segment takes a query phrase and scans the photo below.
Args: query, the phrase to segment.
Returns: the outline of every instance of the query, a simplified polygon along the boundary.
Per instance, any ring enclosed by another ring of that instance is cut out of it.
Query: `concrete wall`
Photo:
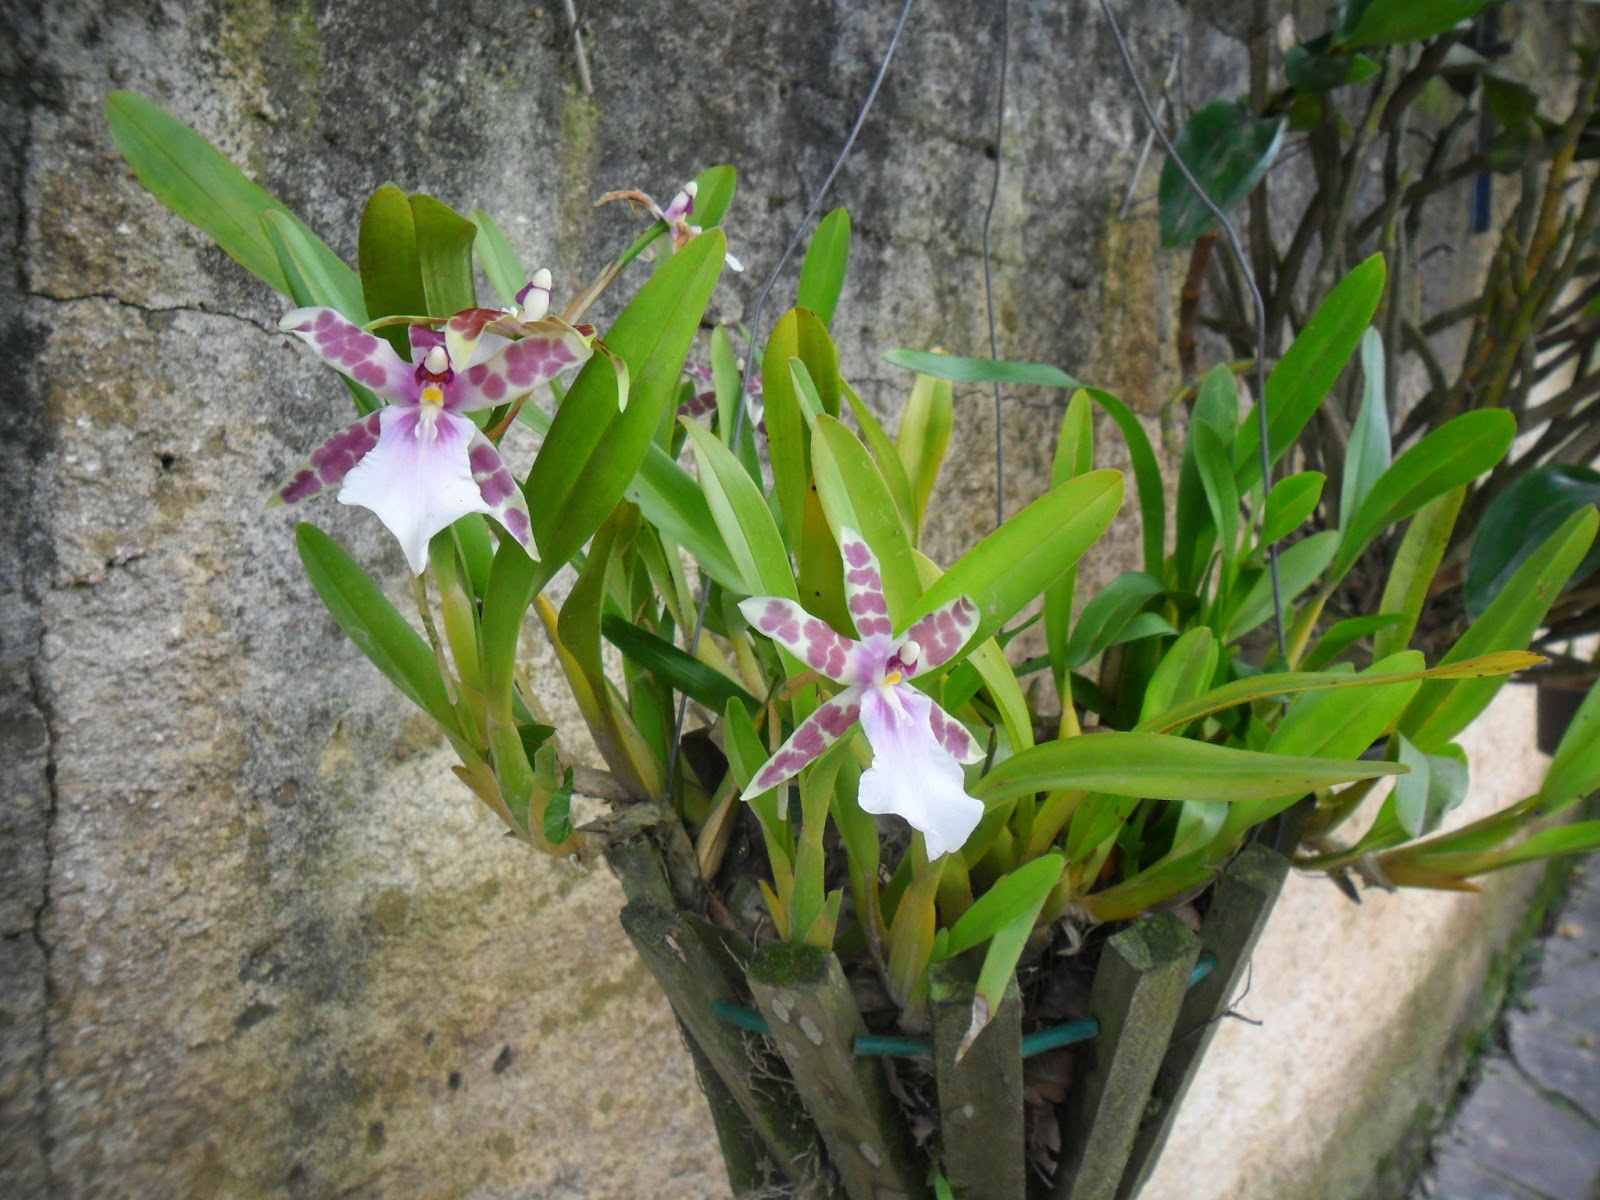
[[[128,2],[9,5],[11,33],[0,41],[0,135],[13,167],[0,194],[1,313],[9,365],[0,482],[0,1193],[21,1196],[718,1196],[723,1188],[712,1135],[666,1009],[617,930],[611,879],[521,853],[448,772],[449,754],[323,615],[292,552],[292,515],[259,509],[271,486],[347,413],[336,381],[274,332],[282,303],[141,191],[107,138],[100,107],[112,87],[143,91],[204,132],[352,258],[360,199],[385,180],[497,213],[525,259],[575,288],[633,229],[623,211],[590,212],[588,197],[634,185],[664,197],[702,165],[733,160],[743,174],[731,235],[750,272],[718,289],[714,314],[741,316],[844,136],[893,22],[890,3],[585,5],[595,96],[580,96],[560,5]],[[1152,418],[1173,381],[1170,317],[1183,263],[1156,251],[1153,220],[1114,218],[1142,131],[1090,4],[1017,3],[994,269],[1003,354],[1053,361],[1120,392]],[[877,357],[891,346],[985,347],[978,245],[990,165],[996,13],[951,0],[917,6],[890,81],[833,198],[856,217],[856,255],[837,326],[848,375],[892,419],[906,382]],[[1195,94],[1238,88],[1244,59],[1236,43],[1167,1],[1126,7],[1136,51],[1155,74],[1184,29]],[[932,549],[946,558],[986,529],[992,504],[991,415],[981,394],[963,401],[948,506],[933,519]],[[1013,509],[1042,488],[1059,405],[1023,394],[1009,406],[1007,494]],[[399,592],[404,568],[392,539],[365,513],[326,503],[310,514]],[[1408,928],[1434,901],[1351,909],[1317,889],[1337,920],[1425,961]],[[1284,972],[1320,996],[1344,983],[1294,942],[1283,947]],[[1126,515],[1086,579],[1107,578],[1137,555],[1137,529]],[[1232,1063],[1278,1033],[1238,1029]],[[1272,996],[1259,969],[1255,1011]]]

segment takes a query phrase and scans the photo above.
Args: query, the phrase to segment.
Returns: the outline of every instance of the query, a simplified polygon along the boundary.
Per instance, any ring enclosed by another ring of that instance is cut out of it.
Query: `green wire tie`
[[[1027,1058],[1049,1050],[1093,1039],[1100,1031],[1099,1021],[1089,1018],[1070,1022],[1024,1035],[1021,1044],[1021,1057]],[[858,1037],[854,1045],[854,1054],[858,1056],[883,1056],[913,1058],[933,1058],[933,1043],[927,1039],[870,1034]],[[710,1004],[712,1014],[725,1022],[758,1034],[770,1035],[769,1022],[760,1013],[731,1002],[719,1000]],[[1209,951],[1201,955],[1191,973],[1188,986],[1193,987],[1212,973],[1217,964],[1217,957]]]

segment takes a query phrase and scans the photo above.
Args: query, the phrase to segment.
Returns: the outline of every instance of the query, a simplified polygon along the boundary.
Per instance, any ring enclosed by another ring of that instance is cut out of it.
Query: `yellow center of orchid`
[[[418,402],[425,407],[431,406],[443,408],[443,394],[441,386],[431,384],[422,388]]]
[[[885,686],[892,686],[900,684],[904,681],[904,675],[899,671],[893,671],[886,674],[883,682]]]

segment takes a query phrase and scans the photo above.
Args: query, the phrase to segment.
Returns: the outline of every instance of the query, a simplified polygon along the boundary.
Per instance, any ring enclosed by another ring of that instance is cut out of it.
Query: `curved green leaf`
[[[797,299],[798,306],[814,311],[825,326],[830,325],[844,282],[848,263],[851,238],[851,223],[847,211],[838,207],[820,221],[811,239],[801,267]]]
[[[1069,788],[1129,797],[1183,801],[1230,802],[1301,794],[1340,783],[1397,774],[1401,768],[1387,763],[1289,756],[1238,749],[1169,735],[1112,731],[1046,743],[1019,753],[995,767],[972,788],[974,796],[990,804],[1027,793]]]
[[[1600,471],[1574,464],[1555,463],[1535,468],[1516,480],[1486,508],[1474,538],[1464,580],[1463,599],[1468,616],[1476,617],[1484,611],[1528,556],[1575,512],[1586,506],[1600,506]],[[1595,545],[1574,573],[1574,581],[1582,581],[1600,569],[1600,544]]]
[[[1357,266],[1331,291],[1270,373],[1266,386],[1269,460],[1275,464],[1291,447],[1332,388],[1371,321],[1383,292],[1386,273],[1382,255],[1374,255]],[[1247,494],[1262,478],[1260,428],[1255,412],[1244,419],[1232,449],[1240,494]]]
[[[1516,418],[1509,412],[1498,408],[1467,412],[1428,434],[1392,464],[1375,483],[1352,519],[1344,523],[1342,539],[1330,573],[1330,582],[1342,579],[1377,535],[1420,510],[1424,505],[1485,473],[1503,458],[1516,434]]]
[[[1483,9],[1489,0],[1369,0],[1361,10],[1358,20],[1337,39],[1343,45],[1356,47],[1420,41],[1447,32]]]
[[[409,698],[453,735],[458,735],[458,723],[433,651],[385,597],[381,590],[337,542],[312,524],[300,523],[296,529],[296,545],[307,576],[335,621],[361,652]]]
[[[671,642],[614,614],[604,614],[600,626],[603,636],[636,665],[715,712],[721,712],[730,701],[737,700],[752,709],[758,704],[735,680],[687,653]]]
[[[429,317],[447,317],[477,305],[472,253],[477,234],[476,226],[436,198],[423,194],[412,194],[410,201],[415,231],[420,275]]]
[[[1600,683],[1591,687],[1558,746],[1538,800],[1543,811],[1553,813],[1563,811],[1600,788]]]
[[[1441,668],[1492,652],[1525,649],[1548,610],[1591,546],[1600,518],[1593,507],[1576,512],[1526,560],[1487,610],[1473,623],[1440,662]],[[1421,689],[1401,719],[1400,730],[1425,751],[1436,752],[1455,738],[1491,701],[1504,679],[1429,682]]]
[[[920,374],[962,383],[976,384],[993,383],[1075,389],[1083,385],[1066,373],[1053,365],[988,358],[956,356],[933,352],[904,349],[892,349],[883,355],[884,360],[891,364]]]
[[[798,599],[792,568],[780,534],[761,493],[733,452],[697,423],[686,419],[683,423],[695,453],[701,487],[711,513],[737,567],[743,594]]]
[[[1073,479],[1033,502],[972,548],[929,588],[901,624],[909,623],[963,594],[973,599],[979,610],[979,626],[967,645],[975,645],[994,635],[1006,622],[1071,567],[1108,526],[1120,506],[1123,489],[1121,472],[1101,470]]]
[[[351,284],[359,294],[354,273],[278,200],[249,179],[202,136],[146,98],[130,92],[114,90],[106,99],[105,114],[114,141],[142,184],[162,203],[213,239],[222,250],[279,293],[289,295],[289,288],[260,217],[267,212],[276,212],[300,227],[330,275],[343,275],[342,292]]]
[[[490,284],[503,305],[510,306],[515,304],[517,295],[529,281],[529,277],[522,267],[515,250],[501,228],[491,215],[482,209],[474,208],[469,215],[477,230],[474,247],[478,259]],[[363,276],[367,271],[363,259]]]

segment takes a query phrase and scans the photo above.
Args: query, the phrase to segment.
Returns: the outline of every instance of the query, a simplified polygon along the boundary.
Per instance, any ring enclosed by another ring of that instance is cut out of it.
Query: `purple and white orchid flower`
[[[531,522],[523,493],[494,445],[464,413],[497,405],[526,393],[591,356],[590,336],[560,321],[527,322],[526,315],[540,308],[538,276],[519,299],[524,319],[487,309],[468,309],[451,318],[439,332],[424,325],[410,326],[411,362],[406,362],[387,341],[357,326],[330,308],[299,308],[283,316],[279,327],[301,338],[322,360],[391,403],[329,438],[277,492],[274,501],[295,504],[340,483],[339,502],[366,507],[376,514],[400,542],[411,571],[420,576],[426,568],[429,539],[470,512],[490,515],[525,548],[532,549]],[[544,280],[544,309],[548,309],[548,280]]]
[[[909,682],[949,661],[968,641],[978,626],[978,607],[964,595],[951,600],[895,636],[882,589],[880,565],[867,543],[852,530],[840,529],[840,546],[845,562],[845,593],[860,639],[847,638],[790,600],[760,596],[743,601],[739,608],[752,625],[821,674],[845,687],[811,714],[754,777],[742,796],[746,799],[784,783],[860,724],[873,750],[873,763],[860,779],[859,803],[867,813],[897,813],[923,834],[929,860],[961,848],[983,815],[983,803],[967,794],[961,764],[981,761],[984,752],[965,727]]]
[[[690,241],[703,232],[703,227],[690,223],[689,218],[693,213],[698,189],[697,183],[691,180],[683,186],[664,209],[648,194],[634,188],[609,192],[596,201],[596,207],[615,200],[624,199],[647,212],[656,219],[667,224],[672,235],[674,248],[680,250]],[[743,265],[730,251],[724,256],[727,267],[736,272],[743,272]]]

